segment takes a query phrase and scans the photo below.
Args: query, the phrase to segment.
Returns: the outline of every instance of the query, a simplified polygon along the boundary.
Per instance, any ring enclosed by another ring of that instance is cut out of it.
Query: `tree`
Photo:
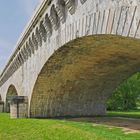
[[[108,110],[124,110],[135,109],[139,103],[140,101],[140,73],[136,73],[136,74],[132,76],[121,84],[113,93],[111,97],[109,99],[107,103],[107,106]]]

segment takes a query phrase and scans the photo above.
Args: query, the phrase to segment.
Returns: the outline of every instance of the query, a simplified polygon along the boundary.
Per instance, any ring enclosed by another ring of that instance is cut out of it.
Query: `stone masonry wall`
[[[29,102],[29,109],[30,107],[30,102],[32,98],[33,89],[34,89],[36,81],[42,69],[48,60],[55,52],[59,48],[63,46],[67,43],[77,38],[86,36],[90,35],[103,34],[107,34],[120,35],[128,37],[140,38],[140,4],[139,0],[115,0],[117,1],[109,0],[86,0],[84,4],[79,0],[74,1],[68,0],[67,5],[65,0],[61,3],[61,1],[53,0],[49,5],[42,13],[40,12],[36,22],[33,22],[37,15],[34,15],[30,23],[32,28],[28,32],[28,25],[17,44],[23,44],[18,46],[15,53],[10,61],[9,67],[6,68],[3,74],[0,78],[1,87],[0,88],[0,92],[3,101],[6,101],[7,92],[10,85],[15,85],[18,95],[23,96],[28,96]],[[58,7],[57,2],[65,7]],[[60,19],[58,23],[56,19]]]

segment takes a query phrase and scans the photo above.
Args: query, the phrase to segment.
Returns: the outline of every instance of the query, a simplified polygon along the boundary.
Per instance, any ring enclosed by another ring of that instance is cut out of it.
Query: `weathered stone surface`
[[[69,116],[87,116],[104,115],[106,110],[106,106],[105,105],[106,101],[116,87],[124,80],[134,73],[140,71],[140,62],[138,58],[140,57],[140,53],[139,40],[134,40],[130,38],[126,38],[118,36],[101,35],[99,36],[92,36],[80,38],[65,45],[57,51],[54,54],[47,62],[44,66],[38,78],[33,90],[31,103],[30,108],[31,117],[46,117]]]
[[[33,117],[40,116],[46,116],[75,115],[85,115],[104,114],[105,110],[105,105],[104,107],[105,100],[111,92],[124,77],[124,79],[133,73],[139,70],[137,67],[137,63],[139,63],[139,50],[138,46],[139,42],[138,40],[133,40],[128,37],[140,38],[140,1],[138,0],[94,0],[58,0],[48,1],[44,0],[36,11],[22,35],[17,44],[17,47],[4,69],[0,77],[0,94],[9,113],[9,105],[7,105],[7,96],[11,96],[15,95],[22,96],[28,96],[29,101],[28,114],[30,117],[30,112]],[[77,43],[77,48],[70,49],[72,54],[66,52],[69,50],[64,49],[57,51],[61,54],[61,58],[54,60],[51,56],[56,56],[55,52],[70,41],[75,44],[74,39],[82,37],[82,41],[88,41],[82,43],[91,43],[91,40],[96,39],[100,41],[92,48],[82,48],[86,51],[79,50],[81,49]],[[121,49],[119,46],[116,48],[109,47],[110,42],[118,43],[118,39],[114,39],[107,36],[105,37],[107,41],[105,41],[106,46],[100,47],[102,39],[100,37],[101,34],[111,34],[124,36],[128,38],[119,38]],[[47,73],[49,81],[45,79],[41,76],[43,70],[47,69]],[[58,65],[65,61],[69,58],[68,66],[62,67]],[[40,86],[38,90],[39,96],[35,89],[40,77]],[[13,93],[11,87],[14,86],[16,90],[16,94],[10,94],[9,91]],[[131,45],[130,47],[124,48],[123,43],[127,46]],[[73,59],[68,57],[67,54],[72,55]],[[92,35],[93,38],[87,38],[88,35]],[[65,106],[67,101],[71,105]],[[100,49],[95,49],[97,45]],[[95,57],[99,62],[95,62]],[[115,79],[120,77],[120,81]],[[109,76],[113,79],[108,80]],[[83,57],[79,56],[81,52]],[[110,70],[110,74],[106,72]],[[53,73],[57,73],[57,75],[51,74]],[[97,87],[101,87],[100,91]],[[123,39],[127,42],[122,42]],[[51,65],[48,68],[47,64]],[[57,69],[55,71],[51,68]],[[79,104],[83,106],[78,107]],[[33,110],[29,111],[31,107]],[[93,56],[89,53],[92,52]],[[94,102],[91,104],[92,99]],[[48,85],[52,85],[49,88]],[[46,88],[46,91],[42,90]],[[36,103],[38,105],[32,105]],[[88,110],[91,110],[89,114]],[[62,96],[64,99],[61,100]],[[96,95],[97,92],[99,96]],[[63,108],[59,111],[61,107]],[[59,63],[60,59],[61,63]]]
[[[10,102],[11,98],[18,95],[17,91],[14,85],[10,85],[10,86],[7,91],[6,99],[5,104],[5,109],[4,107],[5,112],[10,113]]]
[[[0,113],[4,112],[4,102],[0,101]]]
[[[23,118],[27,117],[28,111],[28,97],[20,96],[14,96],[10,98],[10,117],[13,118]]]

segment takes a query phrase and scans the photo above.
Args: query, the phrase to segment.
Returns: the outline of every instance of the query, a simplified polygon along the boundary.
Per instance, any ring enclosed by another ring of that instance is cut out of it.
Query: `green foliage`
[[[137,110],[121,111],[107,111],[107,116],[114,117],[120,117],[131,118],[136,119],[134,118],[139,119],[140,119],[140,110],[137,109]]]
[[[140,73],[137,73],[122,83],[114,92],[110,98],[107,103],[107,106],[108,110],[125,110],[134,109],[138,107],[139,105],[140,107]]]

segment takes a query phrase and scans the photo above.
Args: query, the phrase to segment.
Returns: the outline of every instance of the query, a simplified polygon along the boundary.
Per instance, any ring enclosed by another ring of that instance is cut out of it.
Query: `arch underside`
[[[30,117],[46,117],[69,116],[85,116],[104,115],[106,110],[105,104],[107,99],[111,95],[113,90],[124,80],[134,73],[140,71],[140,40],[118,36],[106,35],[99,35],[95,36],[90,36],[77,39],[68,43],[55,52],[51,58],[47,61],[40,73],[37,80],[32,94],[32,98],[30,104]]]

